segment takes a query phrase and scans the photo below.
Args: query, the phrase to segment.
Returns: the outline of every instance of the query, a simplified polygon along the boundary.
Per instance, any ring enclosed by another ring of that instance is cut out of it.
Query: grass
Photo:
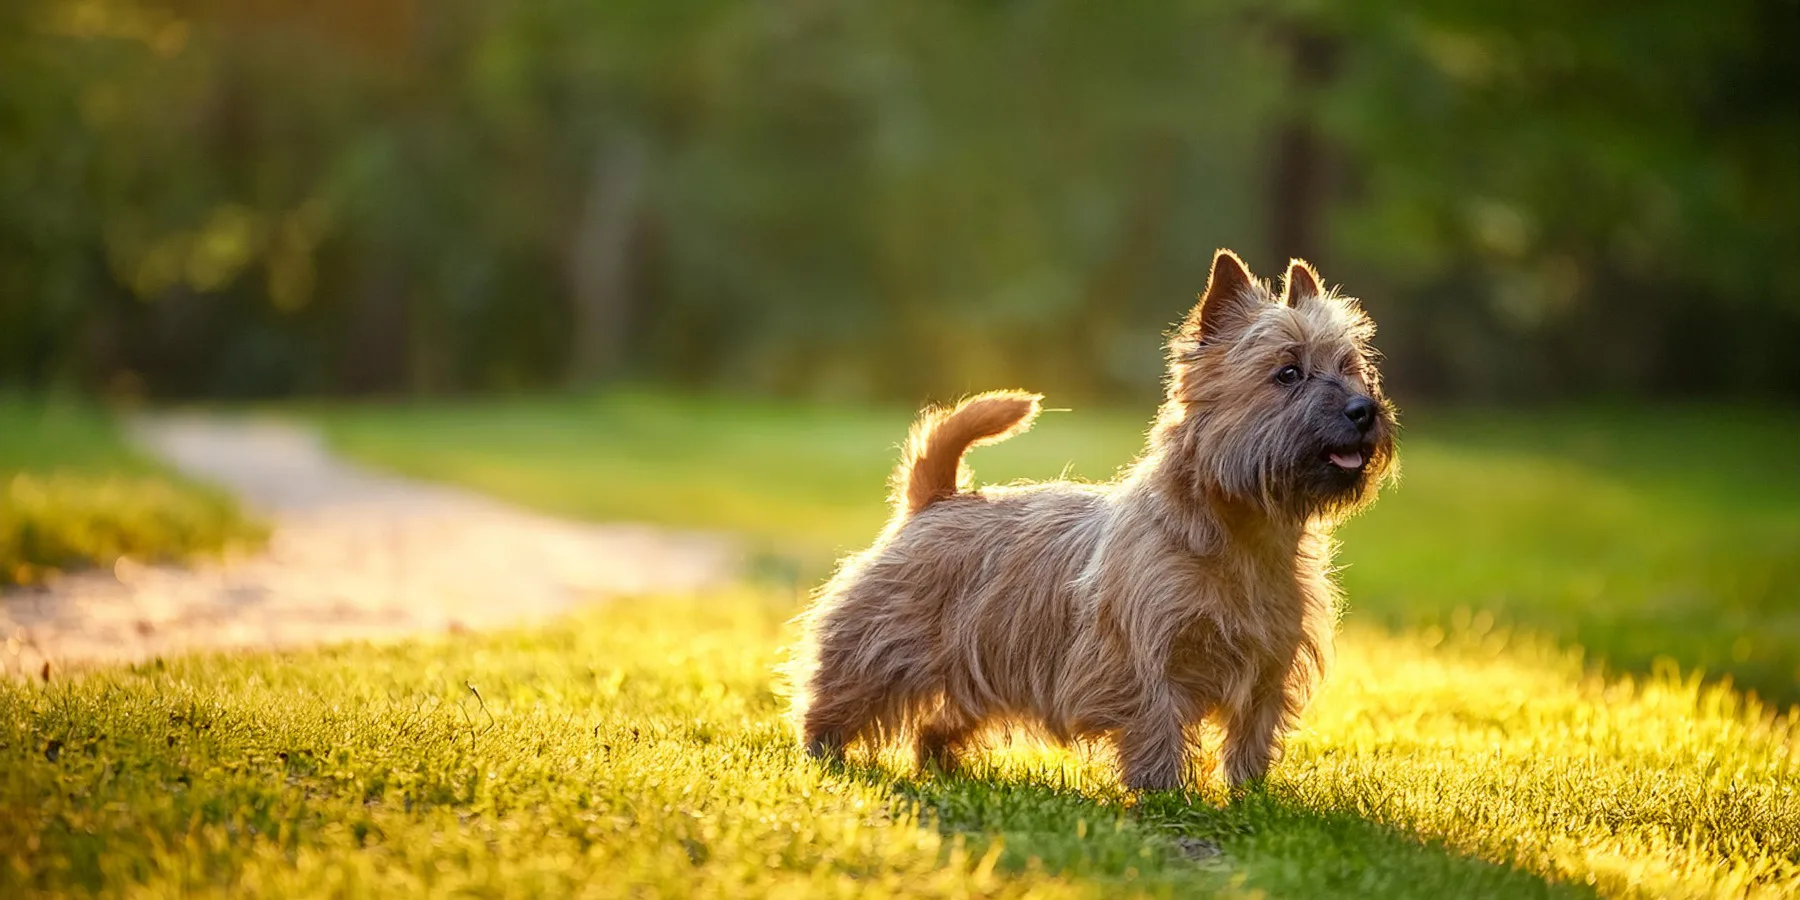
[[[620,393],[594,397],[314,411],[341,448],[379,465],[472,486],[565,514],[743,531],[793,566],[715,596],[646,598],[590,608],[544,628],[274,654],[204,655],[89,670],[48,682],[0,682],[0,896],[1119,896],[1786,896],[1800,893],[1800,719],[1697,672],[1729,673],[1780,703],[1791,701],[1800,660],[1800,472],[1788,463],[1800,420],[1772,412],[1689,411],[1409,416],[1403,485],[1343,532],[1351,606],[1337,666],[1265,789],[1232,798],[1210,779],[1196,794],[1122,795],[1104,753],[1008,744],[956,777],[916,777],[894,752],[823,770],[796,753],[772,674],[802,590],[837,550],[862,544],[882,521],[882,481],[910,414]],[[1135,451],[1144,415],[1051,413],[1037,431],[974,458],[985,477],[1106,476]],[[94,425],[60,445],[111,440]]]
[[[1800,416],[1773,411],[1663,410],[1408,415],[1401,485],[1342,532],[1350,620],[1406,630],[1525,632],[1550,637],[1620,671],[1647,673],[1660,658],[1722,676],[1777,702],[1800,702],[1800,470],[1792,449],[1800,445]],[[323,417],[338,448],[378,466],[467,485],[546,510],[584,518],[637,520],[748,533],[784,557],[800,559],[794,578],[804,585],[838,553],[867,543],[885,518],[884,483],[912,414],[903,408],[853,410],[629,392],[587,397],[332,411]],[[1053,477],[1063,472],[1103,480],[1136,454],[1149,413],[1143,410],[1048,412],[1033,432],[971,456],[979,477],[989,481]]]
[[[917,778],[889,757],[863,759],[836,773],[803,761],[784,726],[772,672],[793,600],[752,592],[723,597],[650,599],[592,609],[547,629],[273,655],[187,657],[47,684],[0,684],[0,896],[66,892],[107,896],[475,895],[624,896],[1112,896],[1120,893],[1409,897],[1786,894],[1800,887],[1800,725],[1745,704],[1733,693],[1666,676],[1612,683],[1589,676],[1570,655],[1540,646],[1500,648],[1491,635],[1455,634],[1438,643],[1355,628],[1345,637],[1342,664],[1266,789],[1231,802],[1211,783],[1199,794],[1123,798],[1103,758],[1024,745],[1002,748],[966,776]],[[1223,854],[1194,862],[1182,844]]]
[[[219,553],[231,546],[258,544],[264,537],[263,529],[243,516],[234,500],[224,493],[182,479],[128,447],[111,418],[91,407],[72,402],[0,396],[0,586],[41,581],[65,569],[110,565],[123,556],[145,561],[182,560]]]

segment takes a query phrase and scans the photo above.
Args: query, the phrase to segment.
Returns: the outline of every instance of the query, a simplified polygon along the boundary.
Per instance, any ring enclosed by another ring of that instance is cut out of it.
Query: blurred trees
[[[1800,59],[1790,49],[1800,34],[1800,5],[1789,0],[1723,0],[1699,6],[1680,0],[1649,0],[1632,4],[1501,3],[1490,0],[1371,0],[1332,8],[1357,44],[1328,117],[1355,151],[1362,178],[1354,199],[1335,210],[1339,257],[1355,264],[1332,273],[1347,280],[1362,269],[1389,282],[1403,313],[1386,322],[1393,366],[1411,382],[1449,385],[1465,393],[1650,390],[1696,393],[1727,389],[1800,395],[1800,286],[1782,263],[1800,247]]]
[[[1303,252],[1365,299],[1382,324],[1391,375],[1407,393],[1481,397],[1662,391],[1800,394],[1800,287],[1781,264],[1800,242],[1800,71],[1791,52],[1796,3],[1722,0],[1699,11],[1670,0],[1627,5],[1368,0],[1338,4],[996,2],[873,4],[839,0],[746,4],[709,0],[460,0],[424,5],[408,0],[21,0],[0,6],[0,382],[203,396],[500,389],[638,376],[794,393],[907,398],[1020,382],[1064,396],[1104,395],[1155,384],[1157,334],[1185,310],[1215,246],[1238,247],[1264,272]]]

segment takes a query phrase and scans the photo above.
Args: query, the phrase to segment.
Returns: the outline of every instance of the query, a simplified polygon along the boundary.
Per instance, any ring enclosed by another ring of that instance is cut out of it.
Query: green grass
[[[784,725],[775,669],[798,596],[836,552],[865,543],[883,519],[883,481],[910,411],[839,409],[620,393],[581,398],[314,411],[341,448],[379,465],[469,485],[563,514],[737,530],[793,563],[786,577],[710,596],[613,602],[537,629],[275,654],[197,656],[0,684],[0,896],[1113,896],[1127,893],[1296,897],[1781,896],[1800,893],[1800,718],[1694,672],[1728,673],[1782,704],[1795,699],[1800,663],[1800,470],[1790,464],[1800,425],[1791,414],[1718,410],[1408,416],[1403,484],[1343,532],[1351,608],[1334,671],[1264,790],[1232,799],[1211,779],[1194,795],[1123,796],[1104,753],[1007,744],[955,778],[915,777],[894,752],[828,771],[802,759]],[[1145,413],[1049,413],[1037,431],[974,457],[986,479],[1109,474],[1135,452]],[[36,421],[0,410],[40,431],[3,445],[7,465],[33,472],[70,459],[80,471],[160,477],[120,450],[104,420],[79,409]],[[22,448],[86,447],[83,460]],[[1196,862],[1183,849],[1221,852]]]
[[[802,759],[785,727],[772,673],[793,601],[740,594],[615,603],[538,630],[271,655],[197,657],[95,672],[68,682],[0,684],[0,896],[59,893],[144,896],[1112,896],[1125,892],[1411,897],[1770,894],[1800,891],[1800,726],[1690,680],[1599,681],[1569,655],[1540,646],[1500,648],[1492,635],[1456,634],[1438,642],[1355,628],[1344,637],[1341,664],[1266,790],[1229,803],[1219,788],[1126,801],[1103,757],[1018,744],[981,759],[967,776],[919,779],[885,756],[829,772]],[[1181,839],[1208,841],[1224,855],[1197,863],[1179,853]]]
[[[123,556],[145,561],[181,560],[218,553],[232,546],[257,544],[264,538],[264,529],[242,516],[235,501],[224,493],[181,479],[128,447],[110,417],[84,404],[54,400],[28,400],[0,395],[0,586],[43,580],[61,570],[111,564]]]
[[[1406,415],[1401,485],[1342,531],[1351,621],[1433,633],[1462,629],[1542,634],[1623,671],[1646,672],[1661,658],[1723,676],[1778,702],[1800,702],[1800,416],[1774,411],[1662,410]],[[912,415],[906,408],[852,410],[645,393],[613,393],[594,397],[341,410],[323,416],[338,447],[377,466],[464,484],[550,511],[586,518],[639,520],[740,532],[800,561],[798,581],[815,579],[837,553],[866,544],[885,518],[884,481]],[[978,477],[989,482],[1072,474],[1103,480],[1136,454],[1151,409],[1049,412],[1031,433],[971,455]]]
[[[1426,419],[1406,446],[1402,487],[1343,530],[1346,587],[1360,615],[1390,626],[1444,629],[1467,624],[1479,629],[1521,626],[1587,649],[1593,658],[1629,670],[1646,671],[1660,658],[1722,676],[1781,703],[1800,701],[1800,464],[1800,416],[1680,410],[1623,414],[1569,412],[1537,417],[1465,415],[1439,423]]]

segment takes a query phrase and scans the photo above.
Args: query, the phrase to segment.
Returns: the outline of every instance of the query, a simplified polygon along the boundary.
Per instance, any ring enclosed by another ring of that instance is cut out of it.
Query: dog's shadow
[[[938,831],[975,861],[991,856],[1002,871],[1037,871],[1076,881],[1147,888],[1260,889],[1276,896],[1339,894],[1362,896],[1413,895],[1436,884],[1443,896],[1595,896],[1590,886],[1550,882],[1520,867],[1461,853],[1435,840],[1343,810],[1310,806],[1298,791],[1277,781],[1232,793],[1221,786],[1133,795],[1077,764],[1035,767],[972,762],[953,774],[911,772],[887,759],[853,758],[828,765],[833,776],[867,783],[893,796],[892,815]]]

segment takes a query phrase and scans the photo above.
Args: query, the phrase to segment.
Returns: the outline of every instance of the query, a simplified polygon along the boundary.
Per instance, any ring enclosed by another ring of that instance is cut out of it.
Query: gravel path
[[[272,648],[357,639],[380,640],[514,624],[549,617],[584,601],[630,593],[692,591],[729,579],[738,562],[732,544],[716,536],[672,533],[639,526],[585,524],[538,515],[465,491],[377,474],[349,466],[328,452],[316,435],[283,423],[182,415],[140,419],[131,428],[140,444],[191,476],[225,486],[275,526],[267,552],[253,557],[182,568],[121,563],[112,570],[67,575],[48,588],[13,589],[0,596],[0,667],[12,675],[37,675],[50,665],[132,661],[206,648]]]

